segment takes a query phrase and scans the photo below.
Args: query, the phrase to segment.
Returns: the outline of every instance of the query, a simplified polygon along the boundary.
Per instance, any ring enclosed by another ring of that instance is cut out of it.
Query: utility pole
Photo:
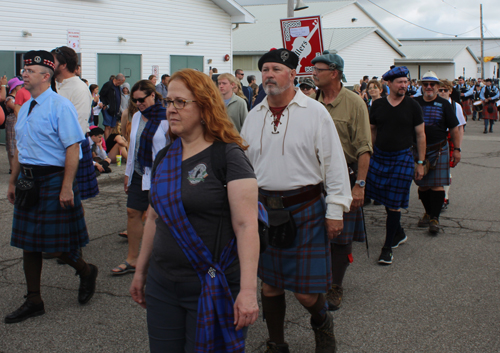
[[[293,0],[288,0],[287,13],[287,18],[291,18],[294,17],[294,5],[295,1]]]
[[[484,81],[484,49],[483,30],[483,19],[482,4],[480,4],[480,18],[481,36],[481,77]]]

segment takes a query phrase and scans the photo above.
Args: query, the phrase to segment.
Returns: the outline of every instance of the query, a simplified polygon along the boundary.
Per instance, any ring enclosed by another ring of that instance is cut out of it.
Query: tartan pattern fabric
[[[170,147],[164,160],[159,164],[152,183],[151,192],[151,198],[155,210],[167,225],[171,233],[197,272],[201,282],[202,289],[198,305],[198,312],[195,351],[199,353],[206,352],[244,352],[244,336],[241,330],[235,332],[234,319],[234,302],[224,272],[227,268],[236,258],[236,238],[234,237],[223,250],[218,263],[213,263],[211,253],[196,233],[188,219],[182,201],[181,189],[182,169],[182,146],[180,137]]]
[[[374,146],[374,153],[371,159],[366,182],[366,196],[376,201],[389,208],[393,209],[408,208],[409,203],[410,189],[414,174],[414,159],[410,148],[404,150],[389,152],[383,151]]]
[[[432,151],[430,152],[426,152],[426,159],[429,159],[431,165],[435,164],[436,158],[439,158],[436,165],[434,169],[429,170],[428,174],[418,181],[414,181],[416,185],[424,187],[441,186],[450,185],[450,164],[449,159],[450,155],[448,151],[448,143],[439,150]],[[427,146],[428,150],[433,148],[428,148],[431,146]]]
[[[99,190],[95,172],[95,168],[93,164],[92,151],[91,153],[90,145],[87,138],[88,134],[86,134],[86,138],[81,144],[82,158],[79,162],[78,171],[77,169],[76,179],[80,193],[81,200],[85,200],[96,196],[99,194]]]
[[[155,105],[149,107],[141,112],[148,120],[140,138],[139,147],[137,158],[142,168],[149,167],[151,168],[153,164],[153,155],[152,151],[153,141],[154,136],[162,120],[166,120],[166,109],[159,100]]]
[[[59,197],[64,176],[64,172],[48,175],[35,180],[40,183],[40,199],[37,205],[29,209],[23,209],[15,206],[12,227],[11,246],[34,252],[67,252],[74,253],[89,242],[88,234],[78,189],[76,182],[73,183],[74,201],[74,207],[63,209],[60,205]]]
[[[293,216],[297,227],[297,235],[293,246],[287,249],[277,248],[269,245],[265,252],[261,254],[259,262],[258,275],[263,282],[276,287],[298,293],[306,294],[327,292],[332,283],[331,270],[330,241],[326,233],[325,224],[326,205],[323,196],[318,200]],[[308,186],[295,190],[282,192],[259,190],[262,195],[269,197],[290,196],[310,190],[313,186]],[[305,202],[285,209],[292,211],[296,210],[309,203]]]
[[[342,245],[352,244],[353,241],[360,242],[364,242],[366,238],[363,213],[363,208],[361,207],[356,210],[352,212],[344,213],[343,216],[343,230],[341,234],[330,242],[337,244]]]
[[[6,146],[7,152],[12,158],[15,154],[16,145],[15,130],[14,128],[17,121],[17,116],[13,113],[12,113],[6,116],[5,128],[6,140]]]
[[[494,120],[498,120],[498,110],[496,106],[495,102],[490,101],[490,102],[484,104],[483,113],[483,119]],[[494,111],[491,113],[488,112],[488,111],[488,107],[492,107],[490,108]]]
[[[469,115],[471,115],[472,114],[471,109],[471,104],[472,104],[470,99],[464,99],[466,100],[462,100],[461,104],[463,109],[464,114]]]

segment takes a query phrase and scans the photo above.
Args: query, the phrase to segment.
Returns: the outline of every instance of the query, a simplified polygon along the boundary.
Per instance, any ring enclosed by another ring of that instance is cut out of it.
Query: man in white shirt
[[[290,290],[311,315],[311,323],[316,339],[316,351],[335,352],[335,339],[333,331],[333,320],[323,293],[331,287],[330,241],[341,233],[343,226],[343,213],[348,211],[352,200],[346,162],[340,141],[334,124],[327,110],[319,103],[305,96],[293,83],[296,75],[297,55],[285,48],[265,53],[259,61],[263,84],[267,97],[249,113],[241,132],[242,137],[248,142],[249,148],[246,152],[255,170],[259,186],[259,198],[268,210],[271,224],[268,249],[261,255],[258,275],[263,282],[262,303],[270,338],[267,344],[269,352],[290,352],[284,338],[284,322],[286,307],[284,290]],[[326,192],[326,205],[323,193],[323,188]]]
[[[74,50],[66,46],[62,46],[52,50],[56,67],[54,75],[56,82],[57,93],[71,101],[77,110],[78,116],[78,121],[84,134],[88,137],[89,127],[89,120],[92,114],[92,97],[88,87],[75,73],[78,62],[78,56]],[[86,138],[81,144],[81,149],[82,155],[79,164],[76,178],[82,200],[94,197],[99,193],[98,185],[95,173],[89,142]]]

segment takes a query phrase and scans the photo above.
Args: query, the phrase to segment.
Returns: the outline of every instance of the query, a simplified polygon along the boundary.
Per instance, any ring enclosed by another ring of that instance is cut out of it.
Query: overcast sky
[[[494,0],[377,0],[371,1],[383,8],[404,19],[431,30],[448,34],[459,35],[463,37],[480,37],[480,4],[483,3],[483,21],[485,25],[484,37],[500,37],[500,0]],[[396,17],[375,6],[368,0],[358,0],[358,2],[392,34],[397,38],[418,38],[451,37],[419,28]],[[285,0],[235,0],[242,5],[273,4],[288,2]],[[302,0],[307,4],[308,0]]]

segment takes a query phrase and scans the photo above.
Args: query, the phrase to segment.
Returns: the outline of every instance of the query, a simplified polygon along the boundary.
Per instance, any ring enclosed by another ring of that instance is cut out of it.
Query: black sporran
[[[15,205],[20,208],[26,208],[24,209],[30,208],[38,204],[39,200],[39,186],[37,182],[32,179],[22,178],[17,180],[15,192]]]
[[[296,225],[292,215],[290,211],[284,210],[268,210],[269,224],[269,245],[274,247],[281,248],[289,248],[293,246],[297,233]]]

